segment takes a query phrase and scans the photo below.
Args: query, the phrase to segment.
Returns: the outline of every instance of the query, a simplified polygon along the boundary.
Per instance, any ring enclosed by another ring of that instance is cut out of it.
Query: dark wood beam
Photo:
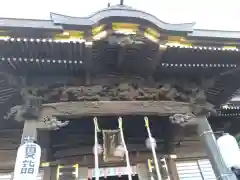
[[[91,74],[92,64],[92,45],[88,45],[88,46],[86,45],[84,49],[84,59],[85,75],[85,84],[87,85],[91,84],[91,78],[92,72]]]
[[[164,116],[168,116],[174,114],[184,114],[192,112],[192,107],[189,103],[169,101],[98,101],[94,102],[64,102],[47,104],[43,104],[41,111],[40,118],[39,116],[40,121],[44,121],[47,118],[56,117],[77,118],[87,116],[113,116],[136,115],[142,115],[146,116],[149,115]]]

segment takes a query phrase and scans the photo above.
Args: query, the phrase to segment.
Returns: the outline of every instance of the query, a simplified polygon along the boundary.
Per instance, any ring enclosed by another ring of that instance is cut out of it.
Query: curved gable
[[[61,24],[79,26],[92,26],[99,23],[101,21],[105,19],[112,18],[110,17],[119,18],[120,21],[121,20],[132,18],[150,22],[152,24],[153,24],[159,28],[159,30],[174,31],[188,32],[192,32],[194,27],[195,23],[173,24],[166,23],[160,20],[156,17],[148,13],[130,8],[126,6],[122,6],[118,5],[119,6],[112,6],[112,7],[101,10],[88,17],[72,17],[54,13],[51,13],[51,20],[52,20],[54,24]]]

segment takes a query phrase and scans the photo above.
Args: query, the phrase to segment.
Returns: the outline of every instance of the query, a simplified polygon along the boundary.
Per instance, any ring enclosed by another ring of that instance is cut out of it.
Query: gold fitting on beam
[[[149,123],[148,118],[147,116],[144,117],[145,123],[145,127],[149,128],[147,127],[149,127]]]
[[[41,167],[49,167],[50,165],[50,163],[48,162],[42,162],[41,165]]]
[[[60,172],[60,170],[63,166],[58,165],[57,167],[56,174],[56,179],[59,180]]]
[[[79,167],[79,166],[80,165],[76,164],[72,166],[74,167],[72,168],[75,168],[75,173],[74,171],[75,178],[78,178],[79,174],[78,173],[79,169],[78,171]]]
[[[152,159],[148,159],[148,168],[151,173],[154,168],[153,164],[153,160]]]

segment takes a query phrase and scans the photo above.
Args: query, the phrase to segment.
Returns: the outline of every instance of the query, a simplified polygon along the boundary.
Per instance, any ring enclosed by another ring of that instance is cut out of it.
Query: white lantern
[[[147,148],[150,149],[151,149],[153,145],[154,149],[158,146],[157,145],[155,138],[151,137],[153,138],[147,138],[145,143]],[[150,141],[150,139],[151,139],[151,140]]]
[[[217,139],[217,144],[223,159],[227,167],[230,168],[236,166],[240,166],[240,158],[239,147],[237,142],[235,138],[231,135],[227,133],[225,133],[225,134]]]
[[[93,154],[95,154],[95,148],[97,145],[97,154],[100,155],[103,153],[103,148],[100,144],[96,144],[93,148]]]
[[[23,180],[21,179],[28,180],[37,180],[37,176],[39,171],[40,162],[41,154],[41,147],[37,144],[30,142],[29,142],[22,145],[18,148],[17,156],[15,165],[14,174],[14,180]]]
[[[120,158],[124,157],[125,153],[125,150],[123,145],[118,145],[115,150],[114,152],[114,156],[118,157],[122,157]]]

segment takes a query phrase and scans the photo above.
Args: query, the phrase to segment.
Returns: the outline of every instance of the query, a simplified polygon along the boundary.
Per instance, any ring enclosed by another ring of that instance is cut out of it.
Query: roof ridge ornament
[[[124,0],[120,0],[120,1],[119,5],[122,6],[124,6]],[[111,7],[111,3],[109,2],[108,1],[107,7],[110,8]]]

